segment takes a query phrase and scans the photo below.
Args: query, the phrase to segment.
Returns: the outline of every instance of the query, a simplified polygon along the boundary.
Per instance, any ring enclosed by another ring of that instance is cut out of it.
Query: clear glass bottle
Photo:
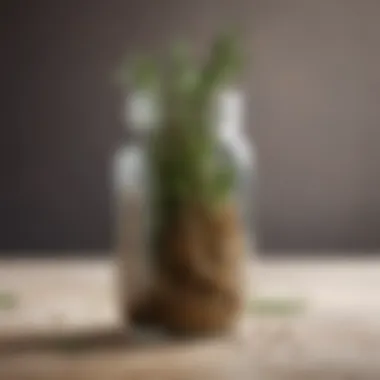
[[[114,165],[114,180],[116,204],[117,232],[116,237],[120,303],[122,319],[127,324],[130,310],[142,302],[150,290],[157,270],[157,261],[153,261],[151,255],[158,252],[151,252],[150,242],[152,219],[158,217],[150,201],[150,182],[147,157],[150,132],[158,118],[158,103],[149,93],[137,93],[127,99],[126,116],[131,136],[129,143],[118,150]],[[237,181],[232,196],[238,206],[244,238],[245,259],[253,249],[254,231],[253,207],[254,203],[255,157],[254,151],[244,130],[244,97],[241,91],[227,88],[217,96],[215,125],[216,129],[218,150],[220,154],[220,164],[233,165],[237,174]],[[186,319],[189,306],[185,302],[194,302],[180,296],[176,306],[186,314],[174,313],[180,318]],[[205,305],[204,316],[217,315],[223,316],[223,307],[211,310],[206,310],[208,306],[203,301],[198,305]],[[236,273],[231,272],[235,279],[226,281],[240,283],[243,277]],[[239,263],[244,269],[246,262],[243,257]],[[203,312],[199,306],[199,315]],[[176,321],[178,326],[182,323]],[[221,282],[216,278],[216,283]]]

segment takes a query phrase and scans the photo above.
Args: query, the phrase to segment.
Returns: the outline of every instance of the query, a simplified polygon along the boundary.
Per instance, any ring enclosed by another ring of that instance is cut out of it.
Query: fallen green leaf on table
[[[16,297],[11,293],[7,292],[0,291],[0,311],[5,310],[9,310],[15,307],[17,303]]]
[[[306,307],[306,303],[304,299],[294,298],[284,298],[266,297],[264,298],[256,298],[251,301],[248,306],[248,312],[252,314],[258,315],[273,316],[277,316],[292,315],[299,314],[305,311]]]

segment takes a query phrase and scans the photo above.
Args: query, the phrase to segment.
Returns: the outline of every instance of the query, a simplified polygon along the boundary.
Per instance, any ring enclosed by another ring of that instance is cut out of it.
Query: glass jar
[[[216,104],[215,125],[217,148],[217,164],[220,168],[233,167],[236,177],[231,195],[218,212],[212,215],[204,208],[194,204],[181,211],[181,216],[161,231],[160,249],[152,237],[157,236],[158,226],[163,224],[164,216],[153,198],[151,168],[148,158],[150,136],[158,120],[157,103],[150,94],[138,93],[129,98],[127,104],[127,118],[132,137],[128,144],[120,148],[116,155],[114,175],[117,223],[117,249],[121,314],[126,324],[132,319],[144,319],[173,331],[189,333],[204,333],[230,328],[244,305],[244,287],[243,276],[254,237],[252,207],[254,200],[255,155],[243,128],[244,95],[236,90],[229,89],[219,93]],[[136,318],[131,315],[140,309],[136,314]]]

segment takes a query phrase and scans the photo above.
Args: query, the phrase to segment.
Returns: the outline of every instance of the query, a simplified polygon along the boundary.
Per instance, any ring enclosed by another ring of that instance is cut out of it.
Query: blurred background
[[[159,0],[64,0],[3,0],[0,5],[0,91],[1,95],[0,130],[0,247],[1,256],[13,251],[61,251],[80,250],[85,255],[109,251],[112,245],[112,229],[110,173],[114,153],[126,135],[121,114],[123,96],[110,79],[121,58],[142,51],[160,51],[181,35],[201,50],[223,26],[231,24],[239,27],[248,61],[245,85],[249,100],[249,119],[246,127],[258,150],[259,162],[259,242],[264,252],[321,252],[374,252],[380,248],[380,172],[379,168],[380,116],[380,2],[376,0]]]

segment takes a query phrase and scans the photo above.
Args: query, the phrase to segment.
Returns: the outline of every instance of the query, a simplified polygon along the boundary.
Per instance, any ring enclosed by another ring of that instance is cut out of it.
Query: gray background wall
[[[226,23],[237,23],[242,33],[247,56],[251,60],[246,77],[246,89],[250,96],[249,132],[258,145],[260,161],[260,215],[259,232],[262,245],[266,250],[304,249],[308,250],[347,249],[373,250],[380,247],[380,178],[378,145],[380,141],[380,2],[375,0],[186,0],[97,0],[35,1],[3,0],[0,7],[0,81],[1,85],[0,144],[0,249],[102,249],[110,247],[111,225],[108,172],[112,155],[123,135],[120,114],[121,94],[110,85],[110,74],[123,53],[151,49],[160,52],[172,39],[181,35],[192,40],[197,47],[204,47],[218,28]]]

